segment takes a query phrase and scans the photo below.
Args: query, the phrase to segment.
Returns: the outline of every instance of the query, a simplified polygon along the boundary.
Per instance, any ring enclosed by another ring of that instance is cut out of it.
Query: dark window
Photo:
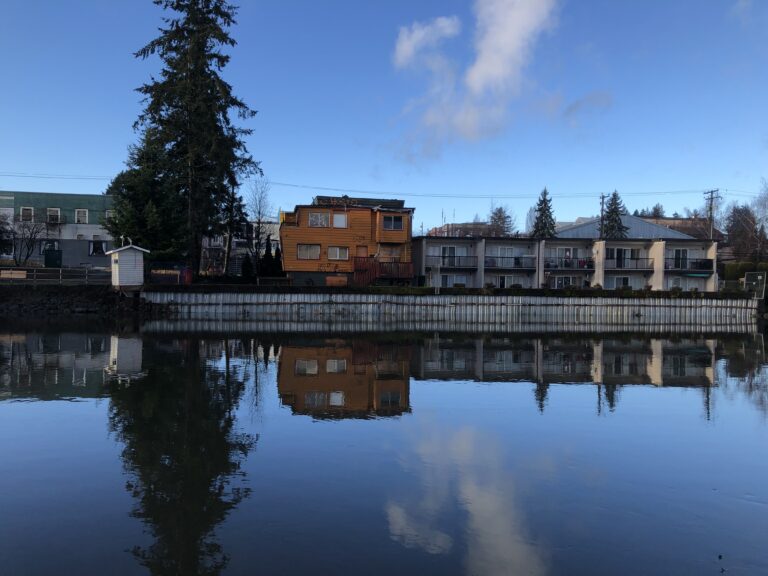
[[[58,240],[44,240],[40,242],[40,254],[44,254],[47,250],[59,250],[59,244]]]
[[[89,255],[94,256],[104,256],[106,251],[106,241],[89,241]]]
[[[403,230],[403,216],[392,216],[384,215],[383,226],[385,230]]]

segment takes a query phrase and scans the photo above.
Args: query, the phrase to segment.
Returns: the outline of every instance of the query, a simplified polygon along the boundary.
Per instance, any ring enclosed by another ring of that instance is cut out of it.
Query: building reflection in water
[[[534,382],[534,399],[542,412],[547,404],[550,384],[596,383],[599,396],[598,411],[605,405],[615,410],[619,388],[626,385],[639,384],[673,387],[700,387],[706,390],[715,384],[716,340],[695,339],[616,338],[598,339],[570,338],[483,338],[441,337],[437,336],[423,341],[414,351],[411,371],[416,379],[472,380],[489,382],[510,381]]]
[[[397,416],[409,411],[410,345],[360,340],[326,339],[318,340],[295,341],[281,346],[278,368],[278,390],[282,404],[289,406],[295,414],[306,414],[318,418],[361,418]]]

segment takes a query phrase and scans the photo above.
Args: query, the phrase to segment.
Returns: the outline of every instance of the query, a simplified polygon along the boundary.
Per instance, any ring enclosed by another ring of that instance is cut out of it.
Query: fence
[[[89,268],[52,268],[18,267],[0,267],[0,285],[29,285],[33,286],[46,285],[70,285],[74,286],[81,285],[85,286],[92,285],[109,285],[111,281],[111,272],[107,270],[97,270]]]

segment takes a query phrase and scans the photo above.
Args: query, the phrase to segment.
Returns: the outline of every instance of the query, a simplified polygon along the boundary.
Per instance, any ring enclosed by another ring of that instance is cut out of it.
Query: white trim
[[[108,255],[120,252],[131,249],[137,250],[144,253],[150,253],[150,251],[135,245],[129,245],[107,251],[104,255]]]

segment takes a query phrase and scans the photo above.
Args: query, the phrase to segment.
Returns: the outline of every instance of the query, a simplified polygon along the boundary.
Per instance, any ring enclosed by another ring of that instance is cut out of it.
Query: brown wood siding
[[[347,208],[347,228],[319,227],[309,227],[309,212],[322,212],[329,213],[329,223],[333,224],[333,213],[344,213],[343,209],[300,207],[295,215],[298,225],[283,224],[280,228],[280,237],[283,262],[283,269],[287,272],[338,272],[351,273],[354,269],[354,258],[357,254],[357,246],[367,246],[368,256],[375,256],[378,251],[378,243],[382,242],[402,245],[402,256],[411,262],[410,239],[411,235],[410,218],[408,213],[402,213],[404,230],[400,231],[383,231],[382,213],[363,208]],[[297,256],[299,244],[320,244],[320,258],[316,260],[299,260]],[[349,260],[328,260],[328,250],[330,246],[348,247],[349,251]]]
[[[406,358],[397,358],[393,363],[399,376],[377,379],[376,357],[367,357],[361,358],[355,354],[352,346],[335,346],[330,341],[328,346],[320,347],[282,346],[280,354],[280,360],[278,366],[278,391],[283,403],[290,405],[299,412],[312,411],[312,407],[306,406],[306,394],[314,392],[344,392],[344,406],[326,407],[331,411],[344,412],[368,411],[382,408],[379,404],[381,392],[391,391],[400,393],[400,409],[404,410],[409,408],[409,363]],[[301,375],[296,373],[296,365],[298,360],[317,362],[317,375]],[[346,360],[346,371],[342,373],[327,373],[327,363],[329,359]]]

